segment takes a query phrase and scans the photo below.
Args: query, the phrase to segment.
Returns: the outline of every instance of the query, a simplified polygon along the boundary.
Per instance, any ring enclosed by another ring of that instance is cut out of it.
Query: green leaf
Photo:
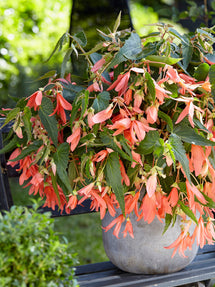
[[[68,102],[73,103],[73,102],[79,93],[84,90],[84,87],[72,84],[68,82],[67,83],[63,82],[61,82],[61,83],[63,87],[63,96]]]
[[[167,123],[169,127],[171,132],[173,131],[173,123],[171,118],[165,113],[161,111],[158,111],[158,116],[162,119]]]
[[[22,118],[24,123],[24,127],[27,134],[28,140],[29,142],[31,139],[32,135],[31,130],[32,128],[32,124],[30,120],[32,115],[31,112],[30,108],[26,106],[24,109],[24,114]]]
[[[176,37],[180,40],[181,40],[181,42],[185,45],[189,45],[189,39],[184,35],[182,35],[178,32],[176,32],[178,31],[172,28],[170,28],[169,27],[168,32]]]
[[[52,116],[49,115],[53,113],[53,106],[52,102],[49,98],[45,97],[43,97],[41,105],[39,111],[39,116],[43,125],[48,133],[49,136],[53,142],[56,147],[58,143],[58,134],[57,121],[54,115]]]
[[[214,44],[215,40],[215,36],[214,38],[213,35],[210,33],[209,33],[202,29],[199,28],[195,31],[200,34],[202,35],[200,36],[203,36],[209,40],[211,40]]]
[[[198,225],[198,222],[192,210],[181,201],[179,200],[178,202],[183,212],[189,217]]]
[[[70,125],[72,128],[73,124],[73,123],[76,117],[78,111],[81,106],[82,102],[83,101],[78,100],[73,102],[75,103],[74,104],[71,112],[70,121]]]
[[[158,131],[149,131],[146,135],[144,139],[140,142],[139,146],[136,148],[135,152],[139,153],[140,154],[146,155],[152,153],[154,151],[154,147],[158,144],[159,146],[159,141],[160,137]]]
[[[85,47],[87,44],[87,39],[85,34],[82,30],[81,32],[77,33],[73,36],[72,37],[80,46]]]
[[[116,33],[120,25],[121,19],[121,10],[114,25],[113,32],[114,33]]]
[[[67,167],[69,159],[69,155],[70,147],[68,143],[66,142],[58,146],[58,147],[54,155],[53,156],[54,161],[56,165],[57,170],[57,174],[65,186],[67,190],[70,193],[74,192],[73,191],[71,187],[67,172]]]
[[[124,45],[115,56],[108,67],[109,68],[113,68],[114,66],[119,64],[128,59],[135,60],[137,55],[142,52],[142,47],[141,40],[138,34],[134,33],[132,33],[130,37],[126,40]]]
[[[46,91],[48,91],[52,89],[57,85],[52,83],[47,85],[46,85],[44,89],[43,88],[44,93]]]
[[[196,130],[191,127],[183,123],[178,123],[174,128],[173,133],[177,135],[184,142],[196,145],[205,146],[215,146],[215,142],[211,141],[196,133],[195,131]]]
[[[154,55],[150,55],[146,57],[146,60],[150,60],[148,61],[153,62],[155,63],[150,63],[150,65],[152,65],[160,67],[160,66],[164,67],[166,65],[164,64],[173,65],[177,63],[183,59],[181,58],[175,58],[162,56]]]
[[[54,48],[54,49],[49,57],[45,62],[48,62],[57,50],[58,48],[60,52],[61,48],[62,50],[62,47],[68,39],[68,34],[67,32],[63,34],[58,41],[55,47]]]
[[[124,193],[123,184],[122,186],[121,179],[122,179],[120,169],[119,158],[118,153],[114,152],[113,152],[109,154],[106,164],[105,168],[105,172],[108,185],[112,187],[113,191],[116,196],[116,200],[118,201],[123,214],[125,214],[125,210]]]
[[[53,77],[56,75],[57,71],[56,70],[52,70],[46,73],[42,76],[36,79],[35,81],[38,81]]]
[[[58,206],[61,206],[61,204],[59,192],[57,184],[57,176],[53,174],[52,170],[50,173],[51,175],[52,186],[53,186],[55,194],[57,195],[58,202]]]
[[[152,97],[153,101],[155,101],[156,92],[154,83],[149,73],[147,71],[145,74],[145,78],[147,82],[147,87],[149,92]]]
[[[102,92],[97,95],[96,96],[95,101],[94,99],[93,104],[92,106],[95,111],[95,113],[97,113],[101,111],[106,109],[108,107],[110,100],[110,93],[106,91],[104,91]]]
[[[21,108],[17,107],[13,109],[8,113],[8,114],[3,124],[0,128],[1,129],[7,124],[11,121],[15,119],[17,115],[20,111],[20,109]]]
[[[121,149],[120,149],[116,143],[117,142],[114,142],[113,136],[111,136],[107,134],[104,132],[105,133],[100,133],[100,136],[101,140],[105,146],[110,148],[117,152],[121,157],[127,160],[132,161],[132,158],[126,153]]]
[[[89,91],[87,90],[86,89],[83,95],[84,97],[82,98],[82,102],[81,113],[80,118],[81,120],[88,106],[89,98]]]
[[[76,179],[77,175],[77,170],[76,172],[77,166],[76,168],[75,160],[73,160],[69,163],[68,170],[68,174],[69,180],[71,187],[72,188],[73,188],[75,183],[74,184],[74,179]]]
[[[214,101],[215,99],[215,65],[211,65],[209,72],[209,80],[211,84],[211,93],[213,97]]]
[[[12,161],[17,161],[22,159],[34,152],[36,151],[42,146],[43,142],[42,140],[36,140],[31,143],[33,144],[31,144],[27,147],[23,149],[22,150],[21,154],[16,157],[15,159],[11,160]]]
[[[198,80],[199,81],[205,81],[206,78],[209,72],[210,66],[206,63],[201,63],[196,70],[194,74],[194,78]]]
[[[73,51],[73,48],[69,48],[66,53],[64,57],[63,61],[61,65],[61,72],[60,77],[63,78],[64,78],[65,73],[66,69],[66,65],[67,63],[70,59],[70,57]]]
[[[14,137],[7,143],[9,144],[4,145],[2,149],[0,149],[0,154],[3,154],[9,152],[15,148],[16,148],[18,143],[19,139],[15,134]]]
[[[165,219],[165,225],[162,235],[167,231],[170,226],[171,225],[173,216],[170,214],[166,214]]]
[[[103,42],[99,42],[101,43],[97,43],[96,46],[95,46],[89,51],[83,54],[83,55],[87,55],[85,56],[90,55],[98,51],[102,48],[103,48]]]
[[[171,145],[173,153],[174,153],[175,157],[175,159],[179,161],[180,162],[185,173],[187,178],[191,184],[190,171],[189,166],[189,162],[187,158],[185,149],[180,138],[180,137],[175,134],[172,133],[169,138],[169,144]]]
[[[190,44],[188,45],[182,45],[182,51],[183,61],[182,59],[184,69],[188,69],[187,68],[191,60],[193,52],[193,48]]]

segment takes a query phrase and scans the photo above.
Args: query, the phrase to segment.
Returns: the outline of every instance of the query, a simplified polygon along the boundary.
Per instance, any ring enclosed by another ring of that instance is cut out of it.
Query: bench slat
[[[203,250],[200,249],[198,254],[193,262],[188,266],[182,270],[172,273],[168,274],[154,275],[145,275],[133,274],[121,271],[121,270],[114,266],[111,262],[94,264],[81,266],[77,266],[76,274],[78,277],[78,282],[80,285],[80,287],[103,287],[107,286],[114,287],[122,287],[126,286],[139,287],[147,287],[151,286],[168,287],[178,286],[182,285],[201,281],[205,281],[215,277],[215,250],[214,246],[210,247],[206,246]],[[212,247],[214,252],[212,254]],[[207,256],[210,255],[210,258]]]

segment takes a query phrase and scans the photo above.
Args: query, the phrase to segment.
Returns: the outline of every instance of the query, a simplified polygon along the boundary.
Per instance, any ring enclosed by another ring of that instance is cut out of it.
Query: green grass
[[[102,236],[101,222],[99,217],[99,213],[94,213],[90,214],[78,215],[60,217],[55,219],[55,231],[62,236],[66,237],[69,242],[72,242],[73,248],[78,254],[79,264],[84,264],[100,262],[108,260],[103,247]],[[14,201],[14,205],[31,205],[31,198],[35,197],[28,195],[28,188],[22,188],[18,183],[18,179],[10,179],[10,184]]]

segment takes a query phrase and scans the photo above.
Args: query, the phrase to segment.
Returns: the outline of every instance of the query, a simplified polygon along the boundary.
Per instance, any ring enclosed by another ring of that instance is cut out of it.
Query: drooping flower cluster
[[[51,78],[46,86],[26,99],[25,107],[19,108],[19,125],[24,136],[10,158],[9,164],[19,164],[20,176],[20,185],[26,182],[30,189],[30,194],[38,194],[45,199],[45,205],[54,209],[56,205],[68,212],[91,198],[91,208],[99,212],[103,219],[107,210],[115,218],[116,209],[121,208],[122,213],[106,227],[106,231],[112,228],[115,236],[119,237],[120,231],[125,237],[128,232],[131,237],[135,236],[129,216],[134,212],[139,220],[144,220],[150,224],[156,218],[167,221],[165,229],[175,222],[176,216],[180,216],[183,221],[180,237],[167,248],[174,248],[173,256],[177,250],[182,256],[187,248],[191,248],[195,240],[200,247],[214,242],[215,234],[213,222],[213,210],[215,206],[215,162],[214,93],[215,65],[204,60],[210,53],[209,45],[202,46],[202,40],[205,35],[207,43],[211,40],[206,33],[198,34],[198,37],[191,37],[188,44],[192,50],[193,58],[198,58],[200,62],[195,66],[191,65],[192,56],[187,60],[181,43],[177,50],[173,35],[180,35],[169,28],[165,27],[159,40],[145,43],[145,38],[141,39],[137,34],[128,31],[107,35],[105,42],[97,46],[97,52],[101,49],[101,54],[96,53],[92,59],[98,58],[89,67],[89,76],[90,82],[88,86],[80,86],[71,81],[69,76],[64,79]],[[196,225],[194,232],[190,234],[189,229],[193,221]],[[126,221],[125,229],[121,230],[121,224]],[[182,42],[189,39],[181,37]],[[20,137],[20,133],[16,133],[15,137]],[[27,120],[29,125],[23,125]]]

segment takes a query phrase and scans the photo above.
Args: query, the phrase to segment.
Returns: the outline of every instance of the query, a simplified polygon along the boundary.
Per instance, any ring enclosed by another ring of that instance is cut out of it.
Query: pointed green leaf
[[[43,142],[42,140],[35,140],[34,142],[25,148],[23,149],[22,150],[21,154],[16,157],[15,159],[11,160],[12,161],[17,161],[22,159],[34,152],[36,151],[42,146]]]
[[[119,147],[114,141],[113,137],[105,133],[100,133],[100,137],[102,142],[105,146],[110,148],[117,152],[121,157],[127,160],[131,161],[133,159],[130,156],[121,149]]]
[[[87,44],[87,39],[85,34],[82,30],[81,32],[77,33],[73,36],[72,37],[80,46],[85,47]]]
[[[50,71],[46,73],[42,76],[36,79],[35,81],[38,81],[53,77],[56,75],[57,71],[55,70],[51,70],[53,71]]]
[[[170,226],[171,225],[173,216],[170,214],[166,214],[165,219],[165,225],[162,235],[167,231]]]
[[[68,169],[68,173],[69,181],[72,189],[74,186],[74,179],[76,179],[77,175],[77,170],[76,172],[77,166],[76,168],[75,160],[72,160],[69,164]]]
[[[213,97],[214,101],[215,99],[215,65],[211,65],[209,72],[209,80],[211,84],[211,93]]]
[[[126,40],[124,45],[115,56],[108,67],[109,68],[113,68],[114,66],[119,64],[128,59],[135,60],[137,55],[142,52],[142,47],[141,40],[138,34],[134,33],[132,33],[130,37]]]
[[[32,124],[30,120],[32,115],[31,112],[30,108],[26,106],[24,109],[24,114],[22,118],[24,123],[24,127],[27,134],[28,140],[29,142],[31,139],[32,135],[31,130],[32,128]]]
[[[168,32],[176,37],[185,45],[189,45],[189,39],[183,35],[182,35],[176,30],[172,28],[170,28],[169,27]]]
[[[173,131],[173,123],[171,118],[165,113],[161,111],[158,111],[158,116],[162,119],[167,123],[169,127],[171,132]]]
[[[41,105],[39,111],[39,116],[43,125],[48,133],[49,136],[53,142],[56,147],[58,143],[58,134],[57,121],[55,117],[55,115],[51,116],[49,115],[52,114],[54,109],[53,106],[52,102],[49,98],[45,97],[43,97]]]
[[[147,83],[147,87],[149,92],[152,97],[153,101],[155,101],[156,92],[154,83],[149,73],[147,71],[145,74],[145,78],[147,82],[145,83]]]
[[[84,96],[82,99],[82,103],[81,112],[80,118],[81,120],[83,116],[86,111],[87,107],[88,107],[89,97],[89,92],[90,91],[86,90],[85,89]]]
[[[0,129],[1,129],[7,124],[11,121],[15,119],[17,115],[20,111],[20,109],[21,108],[17,107],[13,109],[8,113],[8,114],[4,122],[1,126]]]
[[[115,152],[113,152],[109,154],[106,164],[105,169],[106,177],[108,185],[112,187],[113,191],[116,196],[117,201],[118,201],[123,214],[125,214],[125,210],[124,191],[123,186],[121,182],[122,177],[121,176],[119,160],[119,157],[117,153]]]
[[[181,201],[179,200],[178,202],[183,212],[189,217],[198,225],[198,222],[195,215],[194,214],[192,210]]]
[[[187,68],[191,60],[193,52],[193,48],[190,44],[188,45],[182,45],[182,53],[183,59],[182,61],[184,69],[188,69]]]
[[[68,34],[66,33],[64,33],[60,38],[57,43],[55,47],[54,48],[54,49],[49,57],[45,62],[48,62],[57,50],[58,48],[60,52],[61,48],[62,50],[62,47],[68,39]]]
[[[69,159],[69,155],[70,147],[68,143],[66,142],[58,146],[58,147],[54,155],[53,156],[54,161],[56,165],[57,170],[57,174],[65,186],[67,190],[66,191],[70,193],[73,191],[70,184],[67,172],[67,167]]]
[[[60,77],[63,78],[64,78],[65,73],[66,69],[67,62],[70,60],[70,57],[73,51],[73,48],[69,48],[66,53],[64,57],[63,61],[61,65],[61,72]]]
[[[174,153],[175,157],[176,160],[180,162],[185,173],[187,178],[191,184],[190,171],[189,166],[189,162],[187,158],[185,149],[180,138],[180,137],[175,134],[171,134],[171,135],[169,138],[169,144],[171,145],[173,153]]]
[[[198,80],[199,81],[205,81],[206,78],[209,72],[210,66],[206,63],[201,63],[196,70],[194,74],[194,78]]]
[[[95,111],[95,113],[97,113],[101,111],[106,109],[109,105],[110,100],[110,96],[109,92],[105,91],[102,92],[95,96],[96,97],[94,101],[92,106]]]
[[[114,25],[113,32],[114,33],[116,33],[120,25],[121,19],[121,10]]]
[[[144,139],[144,140],[141,141],[139,145],[136,149],[135,152],[146,155],[152,153],[154,150],[155,145],[159,144],[159,141],[160,137],[158,131],[149,131],[146,135]]]
[[[18,142],[19,138],[15,135],[6,145],[5,144],[1,150],[0,148],[0,154],[3,154],[11,151],[17,147]]]
[[[205,146],[215,146],[215,142],[211,141],[196,133],[195,129],[183,123],[179,123],[179,124],[175,126],[173,131],[177,136],[181,138],[182,141],[192,144],[196,145]]]
[[[154,55],[150,55],[146,57],[146,60],[148,60],[155,63],[154,64],[154,65],[159,67],[162,66],[162,67],[166,65],[164,64],[173,65],[177,63],[183,59],[181,58],[175,58],[163,56]],[[152,63],[149,64],[152,65]]]
[[[51,170],[50,174],[51,174],[52,185],[54,189],[54,191],[57,196],[58,202],[58,206],[62,205],[61,204],[59,192],[57,184],[57,179],[56,174],[55,176]]]

